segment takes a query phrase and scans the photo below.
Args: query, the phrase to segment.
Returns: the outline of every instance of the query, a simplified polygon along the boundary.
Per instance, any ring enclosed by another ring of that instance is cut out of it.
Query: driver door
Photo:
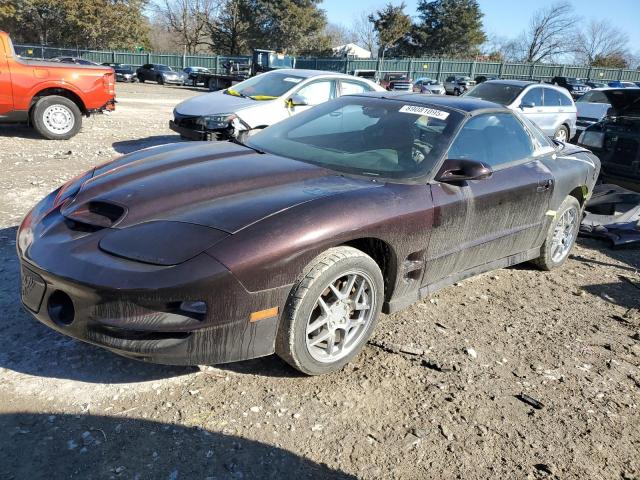
[[[462,128],[448,151],[447,158],[477,160],[488,164],[493,170],[492,176],[486,179],[465,181],[454,183],[435,181],[430,185],[434,207],[434,221],[427,253],[423,285],[429,285],[468,270],[502,259],[530,251],[542,243],[546,227],[545,216],[553,186],[553,175],[540,161],[546,156],[536,146],[533,135],[513,113],[489,113],[471,117]]]

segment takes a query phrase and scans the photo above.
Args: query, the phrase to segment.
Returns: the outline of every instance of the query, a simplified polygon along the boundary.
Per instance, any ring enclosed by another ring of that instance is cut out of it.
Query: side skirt
[[[436,282],[422,287],[416,292],[392,300],[383,304],[383,312],[386,314],[394,313],[407,307],[443,288],[465,279],[490,271],[511,266],[538,258],[540,255],[540,247],[533,249],[480,265],[446,277]]]

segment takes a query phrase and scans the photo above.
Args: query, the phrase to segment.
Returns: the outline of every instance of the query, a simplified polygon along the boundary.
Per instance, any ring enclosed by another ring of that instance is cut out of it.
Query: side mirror
[[[522,102],[519,108],[522,109],[529,108],[533,108],[536,106],[534,102]]]
[[[294,94],[287,102],[289,107],[298,106],[307,106],[309,105],[307,99],[301,95],[298,94]]]
[[[446,159],[436,177],[436,180],[445,183],[454,183],[471,180],[480,180],[488,178],[492,175],[493,171],[490,166],[480,161],[465,159]]]
[[[609,107],[606,112],[605,117],[613,119],[618,115],[616,115],[616,111],[613,107]]]

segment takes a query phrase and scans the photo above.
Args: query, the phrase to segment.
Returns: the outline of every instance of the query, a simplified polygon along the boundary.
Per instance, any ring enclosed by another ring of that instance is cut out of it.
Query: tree
[[[614,53],[607,55],[599,55],[598,53],[590,63],[591,66],[597,67],[601,67],[623,69],[629,68],[629,62],[622,54],[618,53]]]
[[[403,12],[406,5],[403,1],[400,5],[396,6],[390,3],[386,5],[383,9],[377,11],[369,16],[369,21],[372,23],[377,34],[379,49],[378,56],[383,59],[385,50],[395,45],[411,28],[411,22],[410,17]]]
[[[606,20],[591,20],[588,24],[585,29],[578,32],[574,43],[576,46],[576,63],[596,66],[594,63],[597,58],[600,63],[606,63],[610,62],[620,64],[620,60],[623,60],[628,51],[628,37],[626,33],[618,30]],[[607,65],[597,65],[600,66],[609,66]]]
[[[477,0],[420,0],[417,9],[419,13],[419,21],[412,30],[409,42],[405,42],[412,55],[431,55],[461,57],[471,57],[477,55],[480,51],[480,47],[487,39],[483,29],[482,19],[483,15],[478,4]]]
[[[518,40],[518,45],[520,52],[520,59],[526,62],[536,63],[545,60],[553,60],[559,56],[572,52],[574,48],[572,40],[578,17],[574,14],[572,5],[565,0],[545,8],[538,10],[530,20],[528,30],[524,32]]]
[[[190,54],[197,53],[200,47],[209,43],[207,38],[208,30],[208,25],[211,23],[217,4],[214,0],[163,0],[163,3],[158,6],[159,17],[164,21],[168,30],[179,37],[179,44],[183,47],[185,52]]]
[[[377,39],[375,27],[369,18],[373,13],[362,12],[359,16],[355,18],[351,26],[351,34],[355,43],[371,52],[372,56],[376,56],[377,45]]]
[[[245,54],[249,52],[252,33],[251,13],[252,11],[250,2],[246,0],[227,0],[223,5],[218,16],[210,20],[207,24],[210,40],[210,45],[215,52],[224,54],[233,55]]]
[[[253,18],[253,44],[262,48],[284,51],[291,54],[300,55],[323,53],[330,51],[330,39],[323,33],[327,22],[325,11],[319,8],[320,0],[251,0],[251,10]]]

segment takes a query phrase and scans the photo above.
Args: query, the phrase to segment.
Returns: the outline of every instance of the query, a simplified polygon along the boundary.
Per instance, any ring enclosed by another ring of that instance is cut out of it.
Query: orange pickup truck
[[[99,112],[110,111],[115,108],[115,74],[111,68],[99,66],[89,66],[22,59],[15,54],[9,35],[0,30],[0,123],[26,123],[31,125],[44,137],[48,139],[64,140],[72,137],[81,129],[82,117]]]

